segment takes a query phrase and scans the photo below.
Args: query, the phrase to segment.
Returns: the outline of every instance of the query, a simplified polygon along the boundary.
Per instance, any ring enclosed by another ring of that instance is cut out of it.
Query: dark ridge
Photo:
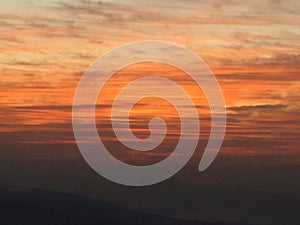
[[[0,223],[8,225],[97,225],[153,225],[237,225],[247,225],[244,223],[228,223],[226,222],[214,223],[192,220],[176,219],[162,216],[146,214],[134,212],[122,207],[114,205],[98,200],[79,195],[52,191],[39,190],[17,191],[0,190]]]

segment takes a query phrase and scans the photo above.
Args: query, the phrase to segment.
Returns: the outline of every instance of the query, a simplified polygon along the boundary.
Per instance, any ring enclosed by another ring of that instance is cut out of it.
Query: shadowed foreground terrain
[[[4,190],[1,190],[0,195],[0,210],[1,224],[18,225],[31,225],[35,224],[44,225],[66,225],[70,224],[75,225],[93,225],[91,224],[120,225],[126,224],[135,225],[148,225],[152,224],[161,225],[166,224],[171,225],[226,225],[224,224],[239,225],[236,223],[214,223],[177,219],[160,216],[133,212],[121,207],[109,204],[101,201],[88,198],[83,196],[72,194],[40,190],[20,191],[16,192]]]

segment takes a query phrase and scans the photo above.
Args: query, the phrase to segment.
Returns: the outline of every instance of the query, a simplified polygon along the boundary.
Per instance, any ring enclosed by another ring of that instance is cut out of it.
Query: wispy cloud
[[[286,155],[298,153],[299,118],[300,32],[299,1],[294,0],[286,1],[193,1],[189,0],[169,1],[132,1],[72,1],[57,2],[37,7],[33,4],[28,12],[24,13],[9,11],[0,13],[0,63],[1,67],[0,86],[0,102],[1,106],[0,117],[2,139],[28,145],[36,143],[47,145],[54,143],[62,143],[74,145],[71,126],[71,108],[76,86],[86,68],[98,57],[113,47],[132,41],[148,39],[159,39],[178,43],[197,53],[211,68],[218,78],[224,94],[228,108],[228,124],[227,133],[222,154],[236,153],[240,155],[246,154],[271,155],[276,151]],[[209,132],[209,116],[204,96],[185,75],[173,69],[164,70],[162,65],[152,65],[134,66],[121,72],[123,79],[116,77],[111,80],[113,87],[103,92],[104,100],[101,111],[107,113],[113,96],[127,82],[140,76],[158,74],[164,75],[179,83],[191,93],[197,104],[199,112],[202,116],[205,138]],[[100,113],[102,120],[104,140],[111,142],[115,150],[125,148],[118,144],[109,124],[109,118]],[[166,150],[178,137],[179,128],[174,117],[170,118],[169,141],[165,143]],[[138,135],[147,134],[146,120],[140,120],[136,117],[133,129]],[[138,157],[145,161],[148,154],[123,154],[126,159],[133,161]],[[169,153],[165,151],[160,154],[154,152],[148,153],[157,160]],[[138,104],[142,109],[148,105]]]

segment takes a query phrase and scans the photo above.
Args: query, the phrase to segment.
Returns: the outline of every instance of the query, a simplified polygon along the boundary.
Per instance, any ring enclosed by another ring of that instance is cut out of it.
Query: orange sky
[[[181,0],[174,3],[170,1],[132,1],[104,1],[100,3],[91,1],[46,4],[33,1],[30,6],[19,3],[3,7],[0,13],[0,61],[1,65],[0,88],[0,133],[2,143],[11,133],[15,134],[9,141],[16,143],[73,143],[71,124],[71,108],[76,87],[83,73],[94,60],[113,47],[129,42],[148,39],[155,39],[174,42],[184,46],[202,58],[216,75],[223,91],[228,111],[228,125],[226,137],[221,153],[226,154],[256,155],[275,154],[289,156],[299,155],[300,111],[300,4],[297,0],[283,3],[279,1],[203,1]],[[108,89],[98,100],[105,99],[104,103],[110,102],[120,87],[135,76],[159,74],[181,81],[193,98],[200,97],[196,102],[201,119],[205,138],[209,130],[209,117],[204,96],[184,75],[175,69],[156,64],[132,65],[118,72],[127,79],[120,79],[117,74],[111,81],[115,89]],[[145,114],[151,116],[162,113],[167,108],[153,110],[154,104],[149,102],[133,111],[134,125],[138,136],[147,131],[147,126],[143,127]],[[177,135],[176,116],[170,116],[166,119],[171,123],[169,133]],[[58,131],[65,131],[65,135],[57,137],[49,134]],[[112,142],[113,135],[109,130],[105,139]],[[98,114],[96,118],[105,118],[105,110]],[[170,135],[170,140],[174,141],[174,136]],[[22,132],[29,132],[25,137]]]

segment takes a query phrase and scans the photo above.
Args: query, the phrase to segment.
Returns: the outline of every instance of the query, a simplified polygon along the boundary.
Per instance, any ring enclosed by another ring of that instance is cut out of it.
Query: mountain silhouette
[[[122,207],[114,205],[98,200],[79,195],[52,191],[40,190],[14,191],[0,190],[0,223],[8,225],[154,225],[226,225],[241,225],[241,223],[214,223],[192,220],[178,219],[155,215],[134,212]]]

